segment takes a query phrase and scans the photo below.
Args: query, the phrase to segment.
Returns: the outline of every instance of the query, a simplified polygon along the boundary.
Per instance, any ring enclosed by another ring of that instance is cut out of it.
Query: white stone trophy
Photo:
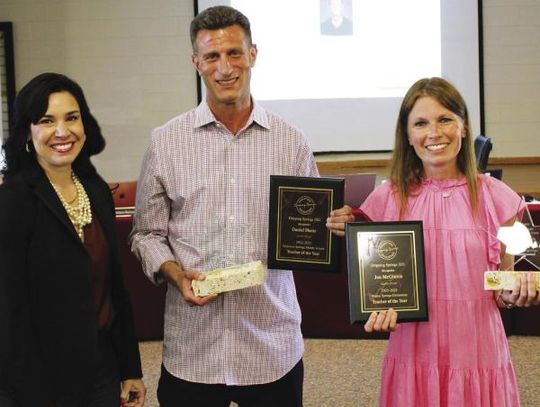
[[[514,290],[515,280],[520,277],[522,273],[527,272],[533,273],[537,290],[540,290],[540,226],[535,225],[527,205],[525,208],[523,222],[515,221],[513,225],[501,227],[498,231],[496,238],[506,246],[506,253],[510,254],[515,256],[514,266],[523,267],[524,262],[528,264],[532,271],[503,270],[489,271],[484,272],[484,288],[487,290]]]
[[[249,253],[246,236],[250,235],[253,228],[250,223],[229,223],[215,215],[208,215],[205,232],[199,233],[190,239],[177,239],[178,243],[196,252],[203,260],[204,268],[209,271],[203,271],[206,276],[205,280],[192,280],[192,287],[195,294],[201,297],[250,287],[262,284],[266,277],[266,268],[260,260],[256,261],[249,260]]]

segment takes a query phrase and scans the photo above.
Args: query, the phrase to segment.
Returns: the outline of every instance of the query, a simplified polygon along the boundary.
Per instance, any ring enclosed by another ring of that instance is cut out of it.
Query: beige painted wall
[[[151,129],[179,113],[196,106],[196,87],[195,74],[190,62],[189,23],[193,15],[193,0],[0,0],[0,20],[14,22],[16,83],[18,89],[36,74],[45,71],[63,72],[77,80],[84,89],[93,112],[103,128],[108,144],[106,151],[93,160],[105,178],[112,181],[137,179],[143,153],[147,145]],[[486,134],[493,138],[495,146],[492,156],[503,157],[540,156],[540,144],[536,132],[540,125],[540,0],[483,0],[484,32]],[[344,159],[373,158],[373,155],[347,155]]]
[[[540,156],[540,141],[537,133],[540,126],[540,0],[483,0],[484,22],[484,69],[486,134],[494,140],[494,148],[492,155],[498,157],[531,156]]]

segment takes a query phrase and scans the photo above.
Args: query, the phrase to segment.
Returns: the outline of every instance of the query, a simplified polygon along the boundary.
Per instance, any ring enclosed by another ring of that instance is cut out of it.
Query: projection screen
[[[455,84],[465,98],[468,105],[474,134],[479,134],[481,126],[481,88],[480,79],[478,2],[469,0],[341,0],[197,0],[195,4],[198,11],[217,4],[230,5],[240,10],[250,19],[253,42],[258,46],[258,58],[252,73],[251,95],[261,104],[303,130],[315,152],[357,151],[362,152],[388,151],[392,149],[395,124],[399,105],[408,87],[421,77],[442,76]],[[337,11],[348,24],[347,30],[337,33],[330,32],[326,27]],[[204,85],[201,94],[204,98]]]

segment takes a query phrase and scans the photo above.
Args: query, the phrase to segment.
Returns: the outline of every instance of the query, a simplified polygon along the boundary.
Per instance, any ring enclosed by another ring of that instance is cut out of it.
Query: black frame
[[[196,81],[197,93],[197,105],[201,104],[202,98],[202,83],[201,78],[197,71],[195,70]],[[196,17],[199,13],[198,0],[193,0],[194,13],[194,17]]]
[[[480,133],[485,135],[485,102],[484,79],[484,60],[483,53],[484,55],[483,38],[483,7],[482,0],[478,0],[478,31],[479,53],[479,88],[480,96],[479,94],[480,114]]]
[[[398,322],[423,321],[428,321],[428,311],[426,287],[424,256],[423,229],[421,221],[402,221],[400,222],[358,222],[348,223],[346,227],[350,315],[351,323],[366,322],[373,311],[381,311],[392,308],[398,311]],[[358,238],[360,234],[370,242],[367,246],[361,246]],[[365,251],[365,256],[359,254],[360,249]]]
[[[530,267],[526,268],[536,271],[540,271],[540,249],[537,245],[536,247],[530,247],[520,254],[515,256],[514,266],[521,267],[516,265],[522,261],[529,263],[533,268]],[[536,225],[529,210],[528,205],[525,205],[524,213],[523,217],[522,222],[527,228],[531,236],[533,242],[540,243],[540,225]],[[516,270],[517,268],[513,268]]]
[[[12,125],[12,115],[15,96],[15,81],[14,58],[13,27],[11,22],[0,22],[0,29],[3,33],[4,39],[5,62],[6,82],[7,105],[8,125],[8,133]],[[2,135],[0,135],[0,140],[2,140]]]
[[[302,270],[311,271],[340,271],[340,248],[339,239],[326,228],[326,220],[332,210],[343,207],[344,178],[318,178],[271,175],[270,180],[270,203],[269,208],[268,267],[274,269]]]
[[[477,0],[478,14],[478,44],[479,52],[478,56],[479,68],[479,106],[480,134],[485,134],[485,101],[484,78],[484,47],[483,24],[483,4],[482,0]],[[381,150],[369,151],[349,150],[347,151],[325,151],[313,152],[314,156],[324,156],[330,154],[336,154],[343,155],[352,153],[357,154],[384,153],[393,151],[391,150]],[[196,72],[197,98],[197,104],[200,104],[202,100],[202,82],[200,77]],[[194,18],[199,12],[198,0],[193,0]]]

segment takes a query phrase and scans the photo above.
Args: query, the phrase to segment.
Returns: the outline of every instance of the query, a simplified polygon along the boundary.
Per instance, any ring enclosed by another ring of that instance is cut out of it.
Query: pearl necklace
[[[78,204],[71,204],[77,200],[75,199],[69,203],[66,201],[55,184],[50,181],[52,186],[69,216],[75,228],[77,233],[82,241],[84,237],[83,230],[84,227],[92,222],[92,215],[90,201],[82,184],[73,171],[71,175],[76,189],[76,198],[78,198]]]

